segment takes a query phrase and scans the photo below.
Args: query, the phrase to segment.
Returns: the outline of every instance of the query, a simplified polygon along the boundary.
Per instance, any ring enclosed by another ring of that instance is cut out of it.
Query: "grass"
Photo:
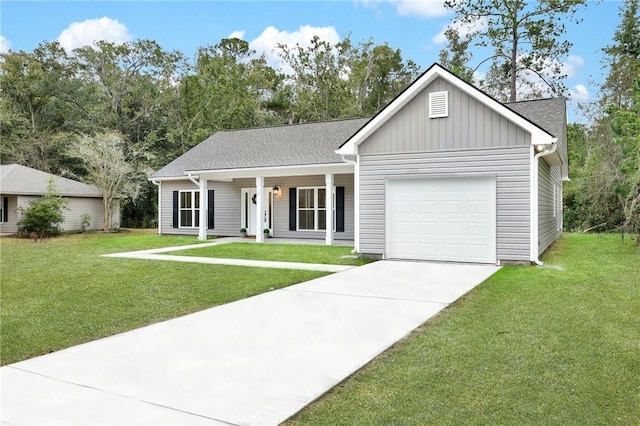
[[[186,314],[318,277],[327,274],[321,272],[282,270],[127,259],[101,258],[100,254],[198,243],[193,237],[158,236],[154,234],[130,232],[114,234],[91,234],[69,235],[36,243],[25,239],[0,238],[1,319],[0,330],[0,360],[3,365],[142,326]]]
[[[292,262],[345,265],[364,265],[371,260],[355,258],[341,258],[351,255],[352,247],[340,246],[309,245],[295,244],[228,243],[215,246],[205,247],[173,252],[172,254],[178,255],[219,258],[228,258]]]
[[[623,244],[616,235],[567,235],[547,253],[544,260],[550,265],[561,266],[564,270],[530,267],[505,267],[487,281],[427,323],[289,421],[288,425],[402,425],[505,424],[534,425],[547,424],[580,425],[638,424],[640,417],[640,249],[629,240]]]

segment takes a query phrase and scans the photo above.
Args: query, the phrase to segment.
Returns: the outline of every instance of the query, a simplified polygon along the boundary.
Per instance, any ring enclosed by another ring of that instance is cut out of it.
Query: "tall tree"
[[[445,32],[445,36],[447,40],[447,45],[439,54],[439,63],[462,79],[472,84],[474,83],[474,70],[469,65],[472,58],[472,53],[468,50],[472,40],[471,35],[462,36],[458,30],[453,27],[448,27]]]
[[[483,86],[489,92],[501,100],[515,101],[521,98],[527,98],[529,93],[537,95],[543,87],[555,95],[561,95],[565,90],[562,69],[562,61],[572,45],[569,41],[560,39],[566,32],[565,22],[573,20],[578,9],[586,4],[586,0],[541,0],[537,1],[517,0],[445,0],[445,6],[455,12],[455,22],[460,25],[484,27],[473,34],[474,44],[480,47],[491,47],[492,54],[480,62],[479,67],[486,62],[490,63]]]
[[[123,201],[136,199],[149,171],[141,160],[150,153],[143,150],[135,151],[130,148],[119,134],[112,132],[98,134],[94,136],[84,136],[73,141],[68,155],[81,160],[86,170],[85,181],[95,186],[102,192],[104,213],[104,230],[108,231],[111,227],[113,206],[116,199]]]

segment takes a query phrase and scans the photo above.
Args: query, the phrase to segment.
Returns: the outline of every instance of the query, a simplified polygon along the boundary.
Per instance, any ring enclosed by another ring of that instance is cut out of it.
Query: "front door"
[[[264,210],[261,215],[262,221],[262,225],[260,229],[256,229],[256,222],[255,218],[257,213],[257,192],[255,188],[246,189],[242,189],[242,227],[247,229],[247,235],[255,235],[267,228],[271,231],[273,230],[272,220],[273,206],[273,189],[265,187],[263,191],[264,200],[263,201]]]

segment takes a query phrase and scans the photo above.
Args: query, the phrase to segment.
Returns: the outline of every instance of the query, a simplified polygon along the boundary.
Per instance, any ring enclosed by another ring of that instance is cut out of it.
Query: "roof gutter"
[[[531,204],[530,215],[531,219],[530,221],[531,231],[530,250],[532,262],[539,266],[543,266],[543,262],[539,259],[538,247],[539,231],[539,223],[538,210],[539,206],[538,187],[539,183],[538,164],[540,158],[554,154],[558,146],[558,139],[554,138],[550,144],[537,144],[532,146],[532,150],[536,153],[531,157],[530,172],[530,206]]]

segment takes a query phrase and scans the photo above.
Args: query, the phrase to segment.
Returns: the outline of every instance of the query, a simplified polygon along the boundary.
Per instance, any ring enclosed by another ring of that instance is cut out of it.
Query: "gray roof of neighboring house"
[[[561,143],[566,143],[566,99],[562,97],[515,102],[503,104],[508,108],[521,115],[533,123],[545,130],[552,135],[558,138]]]
[[[184,176],[184,171],[205,170],[213,170],[319,164],[342,163],[341,156],[335,153],[342,143],[350,137],[371,118],[355,119],[307,123],[237,130],[219,131],[205,140],[152,175],[151,178]]]
[[[65,196],[88,197],[101,197],[101,191],[96,187],[31,168],[16,164],[0,165],[0,193],[4,194],[21,195],[43,195],[47,193],[49,181],[52,177],[55,183],[56,191],[59,195]]]

